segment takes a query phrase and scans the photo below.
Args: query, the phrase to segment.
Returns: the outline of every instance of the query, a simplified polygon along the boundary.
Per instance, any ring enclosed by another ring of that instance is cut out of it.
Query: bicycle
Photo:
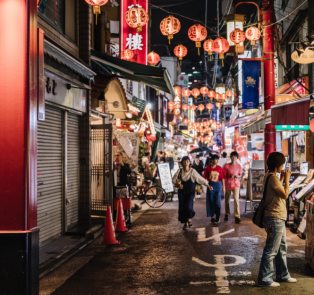
[[[137,184],[137,177],[138,174],[134,172],[133,171],[129,177],[130,189],[130,195],[134,194],[133,195],[133,198],[137,198],[141,200],[145,200],[148,206],[152,207],[153,208],[159,208],[166,202],[167,196],[167,195],[164,189],[160,186],[156,185],[152,185],[152,181],[145,180],[145,185],[139,186],[135,185]],[[132,187],[132,184],[136,184],[134,185]],[[135,174],[136,176],[132,176]]]

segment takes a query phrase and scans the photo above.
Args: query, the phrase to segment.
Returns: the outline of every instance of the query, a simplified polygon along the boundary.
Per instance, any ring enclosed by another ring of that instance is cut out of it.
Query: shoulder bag
[[[266,205],[266,196],[267,184],[269,179],[272,175],[271,173],[267,178],[265,184],[263,193],[263,197],[257,209],[254,214],[253,219],[253,223],[259,227],[262,228],[264,228],[263,221],[265,213]]]
[[[178,176],[178,177],[176,181],[175,186],[180,187],[180,186],[182,182],[181,176],[182,172],[182,170],[181,168]]]

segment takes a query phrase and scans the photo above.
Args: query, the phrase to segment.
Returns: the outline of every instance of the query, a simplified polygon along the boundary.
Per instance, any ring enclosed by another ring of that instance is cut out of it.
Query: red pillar
[[[1,263],[0,272],[0,294],[38,294],[38,245],[37,212],[37,170],[36,166],[37,150],[37,0],[0,0],[0,138],[0,249],[0,259]]]
[[[262,24],[264,28],[263,35],[264,33],[263,44],[263,55],[264,63],[263,61],[264,71],[264,102],[265,110],[270,110],[271,106],[275,104],[275,84],[274,61],[274,26],[267,26],[274,22],[274,0],[263,0],[262,6],[263,22]],[[267,123],[264,131],[265,137],[265,166],[269,154],[276,151],[276,133],[275,126]]]

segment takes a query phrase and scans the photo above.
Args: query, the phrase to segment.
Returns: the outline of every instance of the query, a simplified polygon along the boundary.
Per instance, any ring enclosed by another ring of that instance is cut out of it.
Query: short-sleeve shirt
[[[225,164],[223,169],[226,178],[225,185],[226,190],[232,190],[236,188],[240,188],[240,180],[237,178],[230,178],[231,175],[241,175],[243,172],[241,165],[237,164],[233,165],[228,163],[229,164]]]
[[[273,175],[272,174],[269,179],[267,184],[265,202],[266,200],[265,216],[271,217],[275,217],[280,219],[285,220],[287,219],[286,200],[279,197],[276,192],[275,190],[280,187],[283,187],[283,185],[277,176]],[[269,174],[269,173],[265,175],[264,182],[264,188],[266,179]]]
[[[217,182],[222,181],[225,177],[223,169],[219,166],[218,165],[214,168],[210,167],[212,166],[207,166],[204,172],[203,177],[207,180],[213,182]]]

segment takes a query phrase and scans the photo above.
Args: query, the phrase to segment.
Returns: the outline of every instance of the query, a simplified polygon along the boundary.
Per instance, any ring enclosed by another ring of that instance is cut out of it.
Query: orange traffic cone
[[[114,230],[113,220],[112,218],[111,207],[107,205],[107,209],[105,222],[104,235],[102,244],[105,245],[120,244],[120,241],[117,241],[116,238]]]
[[[126,226],[123,210],[122,201],[120,197],[119,200],[117,204],[117,212],[116,225],[116,229],[115,227],[116,232],[129,232],[132,230],[128,230]]]

